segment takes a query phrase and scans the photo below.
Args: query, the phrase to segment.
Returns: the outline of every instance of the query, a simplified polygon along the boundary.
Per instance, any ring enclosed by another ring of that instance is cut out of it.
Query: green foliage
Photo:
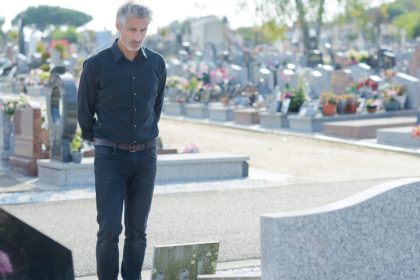
[[[79,128],[77,128],[75,132],[75,134],[70,144],[70,148],[71,152],[75,152],[80,151],[82,146],[81,129]]]
[[[19,18],[22,18],[25,25],[34,25],[36,29],[43,31],[50,25],[60,26],[65,25],[78,27],[83,25],[87,23],[92,20],[91,16],[79,11],[64,8],[42,5],[37,7],[29,7],[24,11],[18,14],[12,21],[13,26],[18,24]]]
[[[399,28],[403,29],[407,32],[407,36],[408,38],[412,38],[419,37],[420,35],[420,11],[414,11],[395,17],[392,23],[392,24]]]
[[[6,35],[7,35],[8,40],[12,42],[15,42],[16,43],[18,39],[18,33],[17,31],[9,30]]]
[[[42,42],[37,42],[36,45],[35,49],[36,53],[41,53],[41,54],[45,52],[45,48]]]
[[[255,42],[256,44],[265,43],[272,43],[279,39],[283,39],[286,27],[280,26],[273,20],[269,20],[261,25],[253,27],[241,27],[236,30],[237,33],[242,36],[245,41],[251,42]]]
[[[299,110],[301,106],[304,102],[306,98],[305,88],[304,84],[304,80],[303,77],[300,77],[298,82],[295,88],[292,89],[291,101],[289,107],[288,111],[291,112],[299,112]]]
[[[55,40],[59,40],[64,39],[68,40],[69,42],[76,43],[78,40],[78,32],[77,32],[75,27],[71,26],[64,30],[64,31],[60,28],[56,28],[52,31],[49,33],[49,37]]]

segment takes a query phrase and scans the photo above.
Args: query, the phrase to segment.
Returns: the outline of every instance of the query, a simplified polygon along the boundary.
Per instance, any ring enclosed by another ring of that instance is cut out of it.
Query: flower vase
[[[75,163],[81,163],[82,157],[82,152],[80,151],[72,151],[71,153],[72,161]]]
[[[356,113],[358,106],[359,105],[355,102],[347,102],[345,106],[345,113],[348,114],[352,114]]]
[[[336,104],[325,103],[322,108],[322,112],[324,116],[331,116],[335,115],[337,107]]]
[[[11,117],[6,115],[5,115],[3,119],[3,149],[13,151],[14,141],[14,123]]]
[[[398,101],[400,105],[400,109],[404,109],[405,108],[405,104],[407,99],[407,95],[397,95],[393,97],[396,101]]]
[[[385,110],[387,111],[391,111],[400,110],[400,102],[396,101],[391,101],[389,102],[385,102],[383,105]]]
[[[368,113],[375,113],[377,109],[377,106],[367,106],[366,109]]]

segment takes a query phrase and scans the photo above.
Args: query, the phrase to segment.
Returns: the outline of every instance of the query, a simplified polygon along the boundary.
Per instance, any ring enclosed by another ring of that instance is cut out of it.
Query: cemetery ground
[[[408,177],[420,177],[419,161],[418,155],[378,149],[335,141],[327,141],[307,136],[289,134],[276,134],[218,126],[207,124],[163,118],[160,125],[160,131],[164,144],[173,148],[178,148],[191,143],[195,144],[201,152],[212,152],[245,155],[249,156],[250,179],[233,180],[221,183],[215,182],[185,185],[185,189],[179,184],[175,187],[164,185],[157,185],[148,228],[148,247],[146,254],[144,269],[146,275],[151,266],[153,245],[187,243],[220,240],[218,269],[238,268],[249,266],[259,266],[260,252],[260,214],[305,209],[327,204],[344,198],[380,183]],[[95,279],[95,259],[96,221],[95,199],[71,199],[48,202],[3,205],[4,209],[39,229],[72,250],[76,276],[82,279]],[[20,177],[5,171],[0,178],[0,192],[18,192],[23,196],[30,191],[34,179]],[[267,177],[266,183],[253,185],[245,182],[254,180],[262,174]]]

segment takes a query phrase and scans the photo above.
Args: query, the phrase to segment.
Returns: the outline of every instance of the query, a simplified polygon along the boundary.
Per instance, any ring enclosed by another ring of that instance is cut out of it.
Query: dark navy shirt
[[[166,71],[165,62],[161,55],[142,47],[133,61],[126,59],[118,47],[116,40],[112,46],[87,59],[84,63],[78,91],[78,119],[82,132],[82,138],[91,141],[95,138],[103,138],[118,143],[142,143],[152,140],[157,137],[159,132],[157,124],[159,120],[162,108],[166,78]]]

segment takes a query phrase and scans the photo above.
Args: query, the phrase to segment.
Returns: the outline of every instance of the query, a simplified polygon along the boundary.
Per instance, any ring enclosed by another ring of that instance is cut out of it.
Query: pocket
[[[95,158],[106,157],[110,157],[115,156],[116,152],[116,147],[109,146],[95,145]]]
[[[157,147],[155,146],[153,147],[147,148],[148,153],[152,158],[157,159]]]

